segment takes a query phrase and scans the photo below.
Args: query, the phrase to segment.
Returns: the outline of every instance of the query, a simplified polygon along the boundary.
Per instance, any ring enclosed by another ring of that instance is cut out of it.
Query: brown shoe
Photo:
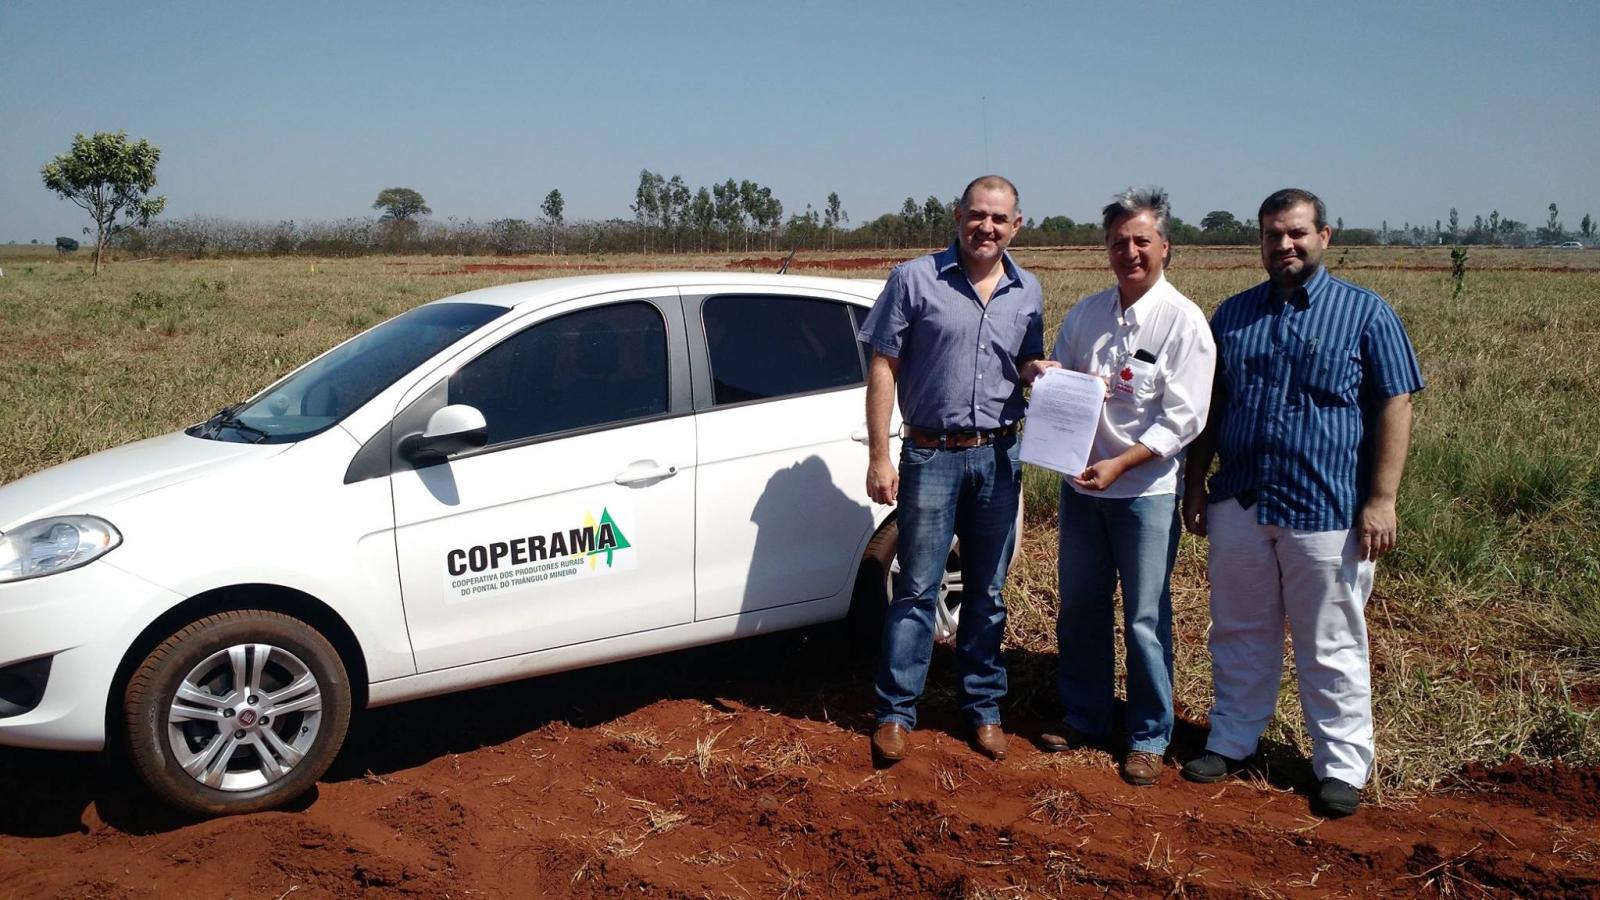
[[[1038,744],[1045,752],[1064,752],[1074,750],[1103,747],[1106,738],[1089,735],[1070,725],[1063,723],[1051,731],[1040,734]]]
[[[871,737],[871,746],[874,756],[879,760],[886,763],[897,762],[905,757],[907,748],[907,730],[897,722],[886,722],[879,725]]]
[[[997,761],[1005,759],[1007,754],[1006,738],[1002,727],[996,723],[977,727],[973,734],[973,744],[977,750],[992,759]]]
[[[1152,785],[1159,779],[1163,766],[1162,755],[1143,751],[1130,751],[1123,759],[1120,770],[1121,776],[1125,782],[1138,786]]]

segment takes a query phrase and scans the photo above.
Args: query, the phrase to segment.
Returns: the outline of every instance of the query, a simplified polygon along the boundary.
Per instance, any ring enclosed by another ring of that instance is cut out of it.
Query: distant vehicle
[[[866,500],[865,355],[855,333],[883,282],[721,273],[661,273],[556,279],[482,289],[420,306],[340,344],[246,401],[183,431],[112,449],[39,472],[0,490],[0,745],[87,750],[118,747],[161,801],[213,816],[272,808],[311,788],[338,752],[354,710],[834,619],[883,603],[899,533],[892,509]],[[941,598],[941,631],[953,632],[961,582],[957,547]]]
[[[1583,250],[1585,245],[1578,241],[1568,241],[1558,244],[1558,249]]]

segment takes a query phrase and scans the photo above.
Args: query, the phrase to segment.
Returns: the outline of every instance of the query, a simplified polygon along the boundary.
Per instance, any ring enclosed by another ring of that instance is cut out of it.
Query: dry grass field
[[[1060,714],[1054,694],[1055,479],[1030,472],[1022,557],[1009,588],[1012,756],[992,764],[969,749],[953,711],[951,654],[937,653],[911,758],[886,771],[868,761],[871,664],[825,630],[777,634],[373,710],[356,721],[339,759],[314,791],[287,811],[195,823],[157,807],[114,761],[0,747],[0,881],[7,896],[142,900],[173,896],[361,897],[840,896],[1593,896],[1600,891],[1600,766],[1600,478],[1595,333],[1600,317],[1600,253],[1475,251],[1464,297],[1451,300],[1447,250],[1333,250],[1332,268],[1389,296],[1411,329],[1430,387],[1418,397],[1414,450],[1401,501],[1402,549],[1383,564],[1369,614],[1375,654],[1380,769],[1360,815],[1329,821],[1306,815],[1307,764],[1292,690],[1249,776],[1222,785],[1191,785],[1169,770],[1154,788],[1126,786],[1107,752],[1041,753],[1031,741]],[[118,261],[96,280],[83,258],[57,260],[50,248],[0,248],[0,481],[200,419],[361,328],[429,299],[497,282],[601,270],[771,268],[757,255],[599,258]],[[1197,751],[1209,689],[1203,544],[1186,539],[1175,580],[1180,722],[1173,756]],[[1260,277],[1254,253],[1237,249],[1179,249],[1171,279],[1207,308]],[[1027,250],[1018,257],[1043,278],[1051,324],[1080,296],[1109,284],[1099,251]],[[881,277],[890,260],[843,254],[799,259],[795,270]]]
[[[1600,252],[1474,250],[1463,296],[1451,299],[1448,249],[1335,248],[1326,258],[1334,272],[1382,292],[1400,312],[1417,347],[1429,386],[1417,399],[1415,439],[1400,505],[1402,533],[1399,551],[1382,565],[1369,619],[1372,625],[1379,736],[1377,791],[1405,793],[1438,785],[1470,761],[1498,762],[1512,755],[1584,765],[1600,763],[1600,463],[1596,451],[1600,422]],[[50,248],[0,248],[0,483],[99,449],[179,428],[249,394],[278,375],[347,336],[421,302],[489,284],[600,269],[724,269],[749,255],[494,259],[419,257],[324,260],[123,260],[91,279],[86,255],[57,260]],[[1046,472],[1032,472],[1027,487],[1029,531],[1011,588],[1013,646],[1037,650],[1035,667],[1012,672],[1012,708],[1041,717],[1053,716],[1054,480]],[[1203,547],[1186,537],[1175,583],[1179,702],[1185,715],[1202,717],[1209,701]],[[1178,248],[1169,276],[1205,309],[1261,279],[1258,259],[1249,248]],[[1026,250],[1017,254],[1044,282],[1050,331],[1076,298],[1109,284],[1102,253],[1093,249]],[[1290,753],[1303,742],[1293,690],[1287,690],[1269,737]],[[889,263],[857,257],[841,275],[882,277]],[[549,267],[518,271],[505,263]]]

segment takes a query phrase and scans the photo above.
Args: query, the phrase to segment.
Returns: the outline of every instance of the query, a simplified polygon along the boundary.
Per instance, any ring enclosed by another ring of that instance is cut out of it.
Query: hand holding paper
[[[1026,428],[1023,435],[1021,457],[1023,461],[1049,468],[1070,477],[1079,475],[1087,466],[1105,400],[1105,383],[1098,377],[1062,368],[1051,368],[1033,383]]]

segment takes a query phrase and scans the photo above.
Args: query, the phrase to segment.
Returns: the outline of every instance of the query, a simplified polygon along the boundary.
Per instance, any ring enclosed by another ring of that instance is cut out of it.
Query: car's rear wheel
[[[873,583],[859,585],[852,605],[863,606],[869,604],[874,606],[868,627],[874,638],[881,629],[883,608],[893,599],[894,581],[900,570],[898,555],[898,525],[892,521],[882,527],[869,544],[865,556],[873,568]],[[953,540],[939,588],[935,608],[934,636],[936,642],[953,642],[959,621],[962,584],[962,574],[958,540]]]
[[[128,753],[139,776],[162,801],[186,811],[207,815],[247,813],[278,807],[308,790],[327,769],[343,742],[351,713],[351,693],[345,668],[333,646],[310,625],[289,616],[267,610],[239,610],[205,617],[179,630],[151,651],[130,677],[124,694]]]
[[[893,597],[894,580],[900,570],[898,555],[898,522],[893,520],[880,527],[865,550],[862,572],[852,602],[852,615],[863,622],[862,628],[875,640],[881,632],[883,610]],[[959,539],[952,539],[938,592],[935,608],[934,638],[937,643],[953,643],[958,627],[964,585]],[[1020,503],[1015,526],[1018,546],[1023,532],[1023,515]],[[1010,565],[1015,568],[1017,554],[1013,553]]]

